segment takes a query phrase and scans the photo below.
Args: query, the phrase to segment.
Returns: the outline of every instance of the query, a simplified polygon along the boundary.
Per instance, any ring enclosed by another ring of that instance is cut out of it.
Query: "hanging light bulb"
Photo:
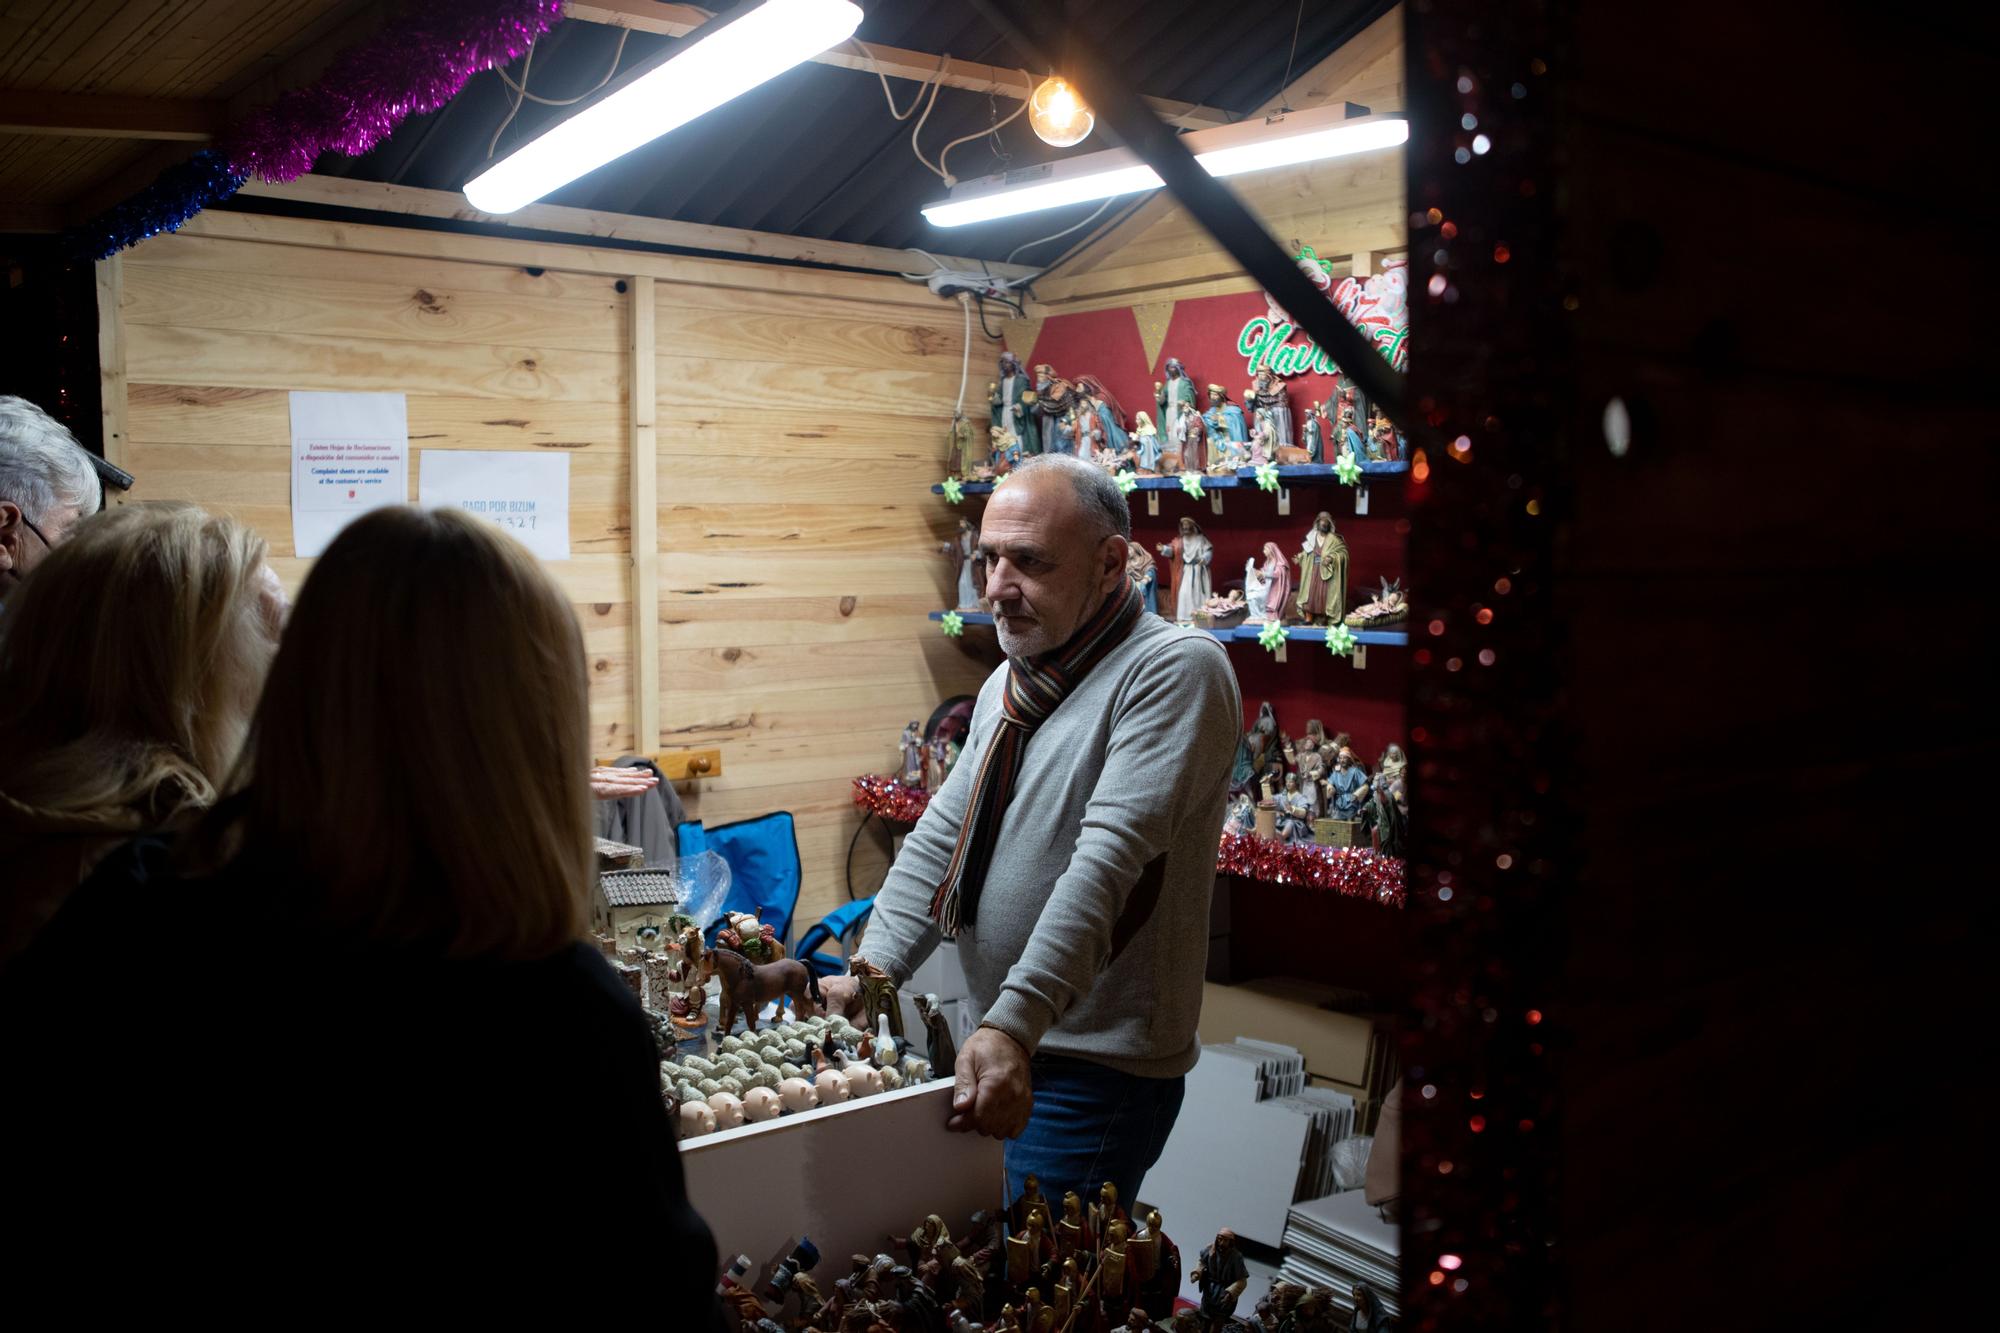
[[[1034,134],[1053,147],[1069,147],[1088,137],[1094,126],[1094,115],[1073,87],[1059,76],[1051,75],[1035,88],[1029,101],[1029,120]]]

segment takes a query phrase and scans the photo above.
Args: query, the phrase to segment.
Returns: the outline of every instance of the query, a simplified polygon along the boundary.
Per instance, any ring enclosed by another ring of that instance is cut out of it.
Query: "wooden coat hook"
[[[644,756],[656,765],[667,781],[697,780],[719,776],[723,770],[721,749],[701,749],[663,752]]]

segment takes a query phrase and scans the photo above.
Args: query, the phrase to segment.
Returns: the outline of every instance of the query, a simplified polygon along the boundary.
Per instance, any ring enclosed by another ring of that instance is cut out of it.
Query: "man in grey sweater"
[[[909,837],[881,890],[859,956],[901,982],[953,931],[972,999],[985,1019],[958,1054],[950,1127],[1006,1138],[1011,1196],[1034,1174],[1050,1198],[1074,1188],[1088,1198],[1108,1179],[1129,1205],[1178,1114],[1185,1072],[1194,1064],[1216,856],[1231,765],[1242,726],[1240,695],[1224,649],[1213,637],[1140,612],[1125,572],[1131,519],[1123,495],[1104,472],[1065,455],[1043,455],[1019,466],[986,508],[980,543],[1001,646],[1010,659],[982,687],[965,752]],[[825,992],[833,1008],[853,1003],[852,978],[829,978]]]

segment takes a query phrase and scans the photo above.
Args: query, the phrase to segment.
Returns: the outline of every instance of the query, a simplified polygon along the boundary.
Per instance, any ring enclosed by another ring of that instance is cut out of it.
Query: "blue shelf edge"
[[[1303,484],[1340,484],[1333,465],[1326,464],[1280,465],[1279,474],[1281,481]],[[1204,489],[1229,489],[1255,485],[1255,468],[1245,468],[1232,475],[1204,476]],[[1370,462],[1361,465],[1363,478],[1399,476],[1409,473],[1410,463],[1406,461]],[[1181,487],[1177,476],[1137,477],[1137,490],[1179,491]],[[964,494],[991,494],[996,487],[993,482],[965,482],[961,484]],[[943,494],[942,484],[933,484],[930,490],[935,494]]]
[[[1351,631],[1358,644],[1369,646],[1408,646],[1408,631],[1401,629],[1360,629]],[[1262,626],[1241,625],[1224,629],[1208,629],[1204,631],[1223,642],[1257,642]],[[1323,627],[1291,626],[1286,629],[1287,640],[1324,643],[1327,631]],[[964,625],[991,626],[994,622],[991,613],[959,612]],[[946,613],[941,610],[928,613],[929,620],[941,622]]]

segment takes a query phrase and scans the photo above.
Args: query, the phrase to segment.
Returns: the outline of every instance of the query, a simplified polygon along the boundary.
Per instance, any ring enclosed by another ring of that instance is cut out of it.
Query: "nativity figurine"
[[[1203,415],[1210,445],[1224,438],[1239,442],[1248,442],[1248,433],[1246,419],[1242,408],[1228,401],[1223,385],[1213,383],[1207,386],[1208,407]]]
[[[1203,605],[1194,621],[1195,627],[1207,629],[1231,628],[1244,622],[1250,612],[1241,590],[1232,588],[1227,593],[1211,597]]]
[[[948,431],[948,452],[952,474],[970,480],[984,465],[989,452],[986,432],[976,428],[972,422],[961,417],[954,420]]]
[[[983,609],[980,591],[984,584],[984,562],[978,552],[979,531],[970,517],[961,516],[958,521],[958,531],[955,539],[939,548],[954,563],[957,601],[954,608],[959,611],[975,611]]]
[[[1337,438],[1337,454],[1348,454],[1358,463],[1366,461],[1367,456],[1362,434],[1355,426],[1355,409],[1351,407],[1342,407]]]
[[[1201,1252],[1198,1263],[1190,1275],[1199,1294],[1199,1313],[1205,1333],[1221,1333],[1232,1315],[1249,1279],[1248,1268],[1232,1230],[1225,1228],[1217,1233],[1212,1244]]]
[[[1309,405],[1304,414],[1302,435],[1308,463],[1323,464],[1326,460],[1325,444],[1328,424],[1325,404]]]
[[[997,433],[994,437],[1012,436],[1017,441],[1029,431],[1029,408],[1032,404],[1028,378],[1020,366],[1019,358],[1012,351],[1003,351],[998,358],[999,380],[989,384],[989,426]]]
[[[1010,472],[1021,460],[1021,436],[999,426],[990,429],[990,447],[987,465],[984,471],[987,479]]]
[[[1400,580],[1391,581],[1385,578],[1380,580],[1379,590],[1375,597],[1351,611],[1343,618],[1343,623],[1350,627],[1361,628],[1395,623],[1405,619],[1408,613],[1407,598]]]
[[[1291,564],[1276,542],[1266,542],[1263,548],[1263,562],[1258,571],[1262,595],[1261,600],[1252,599],[1252,619],[1275,624],[1282,624],[1291,610]]]
[[[904,1032],[896,982],[886,972],[860,955],[856,955],[849,961],[849,974],[858,979],[866,1019],[865,1028],[874,1029],[886,1013],[890,1032],[899,1047],[904,1043]]]
[[[1295,607],[1307,625],[1321,626],[1339,623],[1344,616],[1348,566],[1347,546],[1335,529],[1331,513],[1322,510],[1316,517],[1299,554],[1291,561],[1301,567]]]
[[[1237,755],[1231,778],[1231,790],[1251,791],[1268,766],[1268,757],[1274,753],[1282,753],[1282,743],[1272,705],[1267,701],[1260,706],[1256,719],[1246,731]]]
[[[1245,395],[1246,407],[1256,420],[1265,425],[1264,435],[1273,454],[1278,447],[1292,447],[1294,436],[1288,389],[1269,368],[1265,367],[1258,371]]]
[[[1189,625],[1212,594],[1210,573],[1214,549],[1193,518],[1184,516],[1179,523],[1179,535],[1170,543],[1157,547],[1158,554],[1172,561],[1172,592],[1175,608],[1174,620]]]
[[[1177,473],[1183,471],[1205,472],[1208,459],[1209,428],[1201,414],[1189,413],[1183,417],[1178,435],[1171,438],[1168,451],[1163,457],[1163,472]]]
[[[1370,779],[1351,748],[1343,746],[1337,750],[1332,767],[1324,781],[1329,800],[1328,814],[1334,819],[1351,822],[1360,822],[1363,807],[1370,795]]]
[[[1073,384],[1056,375],[1053,367],[1045,363],[1035,367],[1031,407],[1030,432],[1024,432],[1024,453],[1073,452],[1074,426],[1072,421],[1067,434],[1071,449],[1058,447],[1064,442],[1063,423],[1072,418],[1076,397]]]
[[[1167,440],[1182,439],[1185,419],[1198,414],[1194,384],[1179,358],[1169,356],[1165,361],[1163,370],[1164,380],[1155,382],[1155,402],[1160,428]]]
[[[1277,810],[1277,828],[1280,837],[1289,845],[1310,845],[1313,840],[1313,804],[1301,790],[1299,774],[1291,773],[1284,778],[1284,790],[1276,796]]]
[[[1125,428],[1125,414],[1116,399],[1097,376],[1086,374],[1077,380],[1077,391],[1081,396],[1080,411],[1090,419],[1092,458],[1105,453],[1115,455],[1125,452],[1129,446],[1129,435]]]
[[[948,1019],[936,994],[928,993],[913,998],[915,1007],[925,1028],[926,1038],[926,1053],[935,1078],[952,1078],[955,1072],[956,1054],[955,1042]]]
[[[1159,475],[1164,449],[1160,433],[1144,410],[1135,414],[1132,436],[1133,452],[1136,471],[1142,475]]]
[[[924,761],[922,727],[920,722],[913,720],[906,727],[899,741],[900,765],[898,772],[898,781],[907,787],[918,788],[922,786]]]
[[[1268,590],[1268,584],[1264,577],[1257,556],[1245,559],[1243,591],[1244,598],[1250,609],[1250,621],[1254,622],[1262,620],[1264,603]]]
[[[1400,461],[1403,457],[1402,439],[1387,417],[1377,416],[1371,420],[1367,460],[1389,462]]]
[[[1159,610],[1157,587],[1157,567],[1153,556],[1141,542],[1128,543],[1127,574],[1140,593],[1144,609],[1148,613],[1157,614]]]
[[[1371,833],[1375,849],[1386,856],[1404,856],[1409,824],[1409,808],[1405,775],[1408,762],[1401,746],[1392,743],[1386,747],[1378,761],[1377,771],[1371,780],[1368,802],[1364,809],[1363,826]]]

